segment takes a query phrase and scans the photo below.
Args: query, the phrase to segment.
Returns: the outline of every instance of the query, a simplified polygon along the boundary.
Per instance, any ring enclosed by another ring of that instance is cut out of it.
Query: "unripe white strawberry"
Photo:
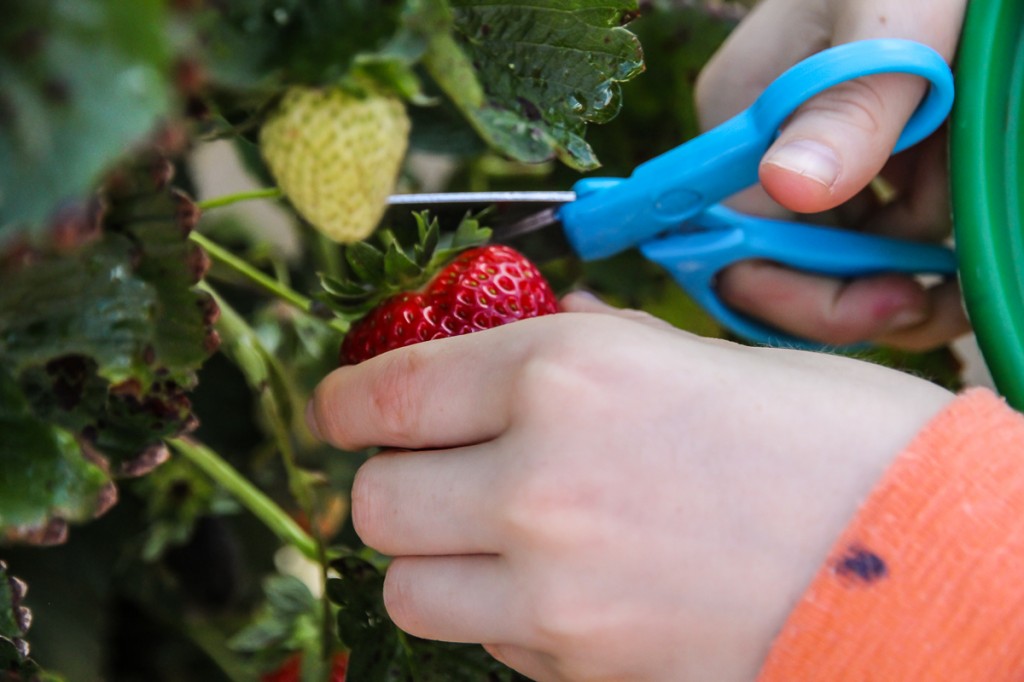
[[[361,241],[371,234],[385,210],[387,197],[393,190],[408,144],[410,124],[403,102],[396,98],[379,94],[359,96],[337,88],[294,87],[287,92],[263,125],[260,134],[260,150],[280,188],[306,220],[331,239],[343,243]]]

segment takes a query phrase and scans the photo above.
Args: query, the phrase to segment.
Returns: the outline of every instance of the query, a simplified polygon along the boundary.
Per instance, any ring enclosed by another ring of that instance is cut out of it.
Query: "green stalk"
[[[211,449],[195,441],[182,438],[170,439],[169,444],[179,453],[203,471],[231,494],[283,541],[294,546],[305,556],[314,561],[320,561],[320,553],[316,541],[272,500]]]
[[[204,249],[211,259],[228,267],[248,280],[262,288],[268,293],[290,304],[308,314],[312,314],[313,301],[292,289],[286,285],[262,272],[247,261],[237,256],[194,229],[190,234],[189,238]],[[342,333],[348,332],[349,323],[336,317],[326,321],[329,326]]]
[[[265,199],[275,199],[283,196],[282,191],[278,188],[265,188],[267,189],[253,190],[231,194],[196,202],[197,207],[204,211],[250,200]]]
[[[252,679],[252,674],[241,662],[236,654],[230,650],[226,643],[224,636],[215,628],[194,618],[189,618],[185,622],[167,623],[174,626],[209,658],[231,682],[245,682]]]

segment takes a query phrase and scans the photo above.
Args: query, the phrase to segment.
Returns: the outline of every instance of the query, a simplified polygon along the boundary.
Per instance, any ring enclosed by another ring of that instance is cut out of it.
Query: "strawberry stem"
[[[306,313],[316,316],[312,311],[313,301],[276,279],[265,274],[248,262],[196,231],[191,231],[189,238],[204,249],[211,259],[227,267],[261,288],[268,293],[292,305]],[[349,328],[349,322],[337,317],[333,317],[326,321],[329,326],[341,333],[346,333]]]
[[[277,187],[240,192],[221,196],[197,202],[196,205],[202,210],[208,210],[246,201],[261,199],[274,199],[282,197],[284,193]]]
[[[279,506],[210,448],[195,441],[183,438],[176,438],[169,441],[170,446],[222,486],[283,541],[294,546],[305,556],[311,560],[319,562],[322,558],[316,541],[308,534]]]

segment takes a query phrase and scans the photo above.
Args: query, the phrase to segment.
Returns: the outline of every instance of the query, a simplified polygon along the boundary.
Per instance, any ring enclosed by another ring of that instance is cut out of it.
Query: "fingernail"
[[[313,436],[318,440],[323,441],[323,439],[318,426],[313,400],[312,399],[307,402],[305,410],[305,419],[307,427]]]
[[[816,181],[829,188],[833,186],[838,178],[840,170],[839,160],[835,152],[830,147],[812,140],[800,139],[788,143],[770,153],[762,162],[780,167]]]
[[[566,295],[568,295],[580,300],[592,302],[601,302],[598,296],[589,290],[585,289],[575,289]]]
[[[911,327],[921,323],[927,318],[927,311],[916,308],[908,308],[902,310],[891,317],[886,325],[888,331],[897,331]]]

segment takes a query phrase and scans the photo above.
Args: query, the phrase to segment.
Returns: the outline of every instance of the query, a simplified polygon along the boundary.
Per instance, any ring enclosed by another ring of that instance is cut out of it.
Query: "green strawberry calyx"
[[[480,225],[479,216],[466,215],[453,232],[442,233],[438,220],[425,212],[414,213],[417,230],[417,240],[411,249],[404,248],[389,229],[378,229],[373,236],[381,243],[379,247],[368,240],[348,244],[344,248],[344,261],[348,271],[345,277],[337,277],[324,273],[318,273],[322,291],[317,297],[338,315],[349,321],[359,319],[382,301],[396,294],[420,289],[461,252],[487,243],[491,235],[491,229]]]

